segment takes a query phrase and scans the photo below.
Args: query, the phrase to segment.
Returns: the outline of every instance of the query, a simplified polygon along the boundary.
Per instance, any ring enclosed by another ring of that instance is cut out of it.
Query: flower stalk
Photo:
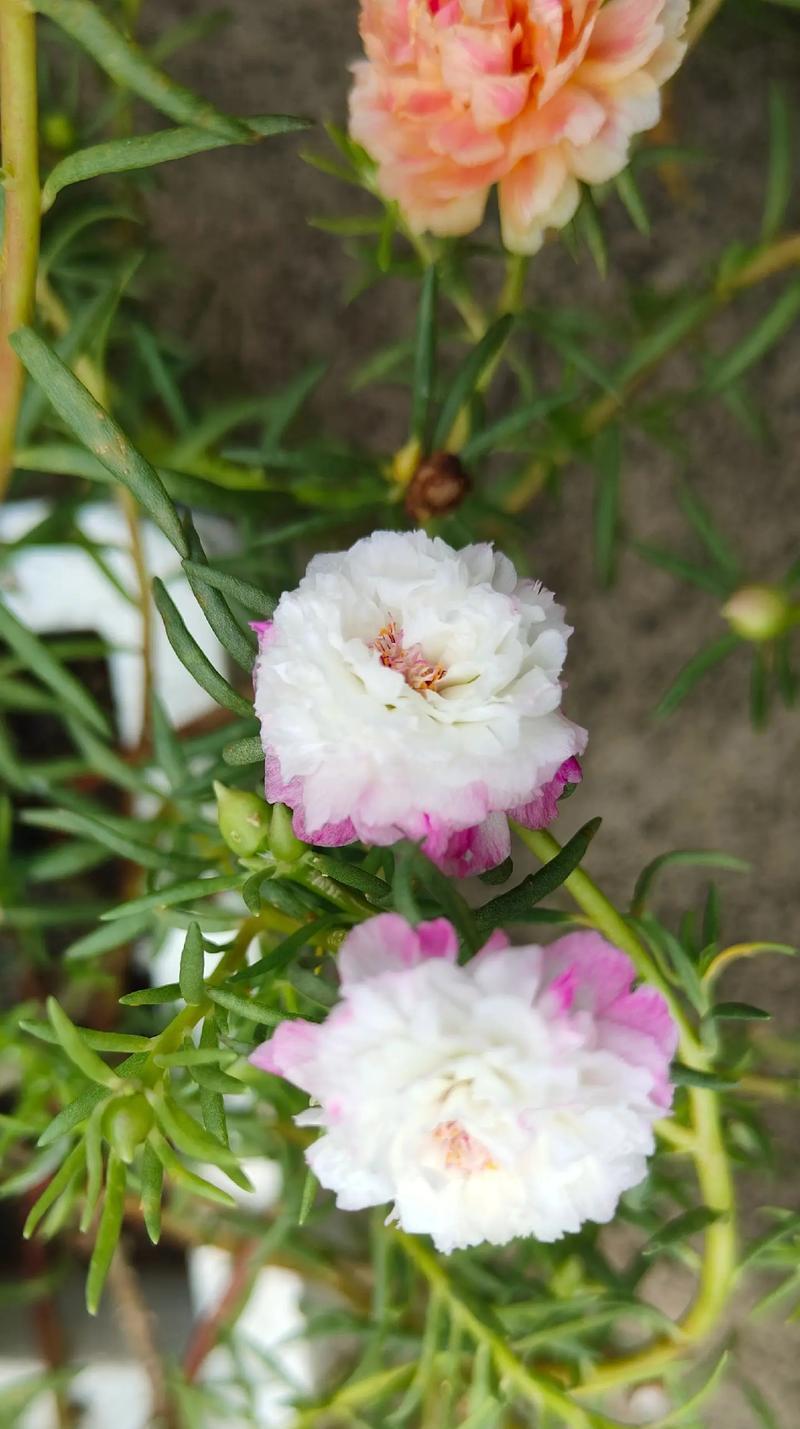
[[[724,1141],[717,1095],[711,1090],[691,1087],[688,1094],[694,1136],[686,1148],[693,1156],[698,1183],[706,1206],[721,1216],[705,1232],[703,1258],[697,1295],[683,1320],[676,1327],[678,1334],[658,1339],[644,1349],[597,1366],[574,1391],[582,1395],[598,1394],[619,1386],[634,1384],[661,1370],[693,1345],[705,1339],[714,1328],[726,1306],[732,1288],[736,1267],[735,1193]],[[583,870],[577,870],[565,880],[565,887],[596,928],[630,955],[639,973],[668,997],[680,1031],[680,1053],[686,1063],[701,1071],[708,1069],[709,1055],[701,1046],[648,953],[631,928]],[[536,856],[547,862],[561,850],[558,842],[547,832],[532,832],[517,827],[515,831]]]
[[[0,0],[0,129],[5,200],[4,235],[0,284],[0,501],[4,497],[13,469],[14,440],[24,384],[24,369],[9,344],[10,334],[31,321],[34,313],[40,227],[40,196],[38,162],[38,124],[36,50],[36,17],[22,0]]]

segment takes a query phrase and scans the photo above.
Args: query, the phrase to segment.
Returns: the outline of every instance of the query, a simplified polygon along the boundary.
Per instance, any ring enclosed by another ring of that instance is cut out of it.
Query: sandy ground
[[[754,733],[747,719],[748,664],[739,656],[705,682],[672,720],[656,724],[651,709],[674,672],[699,645],[723,631],[713,600],[626,554],[615,590],[599,593],[591,566],[591,474],[577,466],[566,472],[561,498],[521,518],[535,571],[564,599],[576,630],[570,659],[568,711],[591,730],[584,788],[563,813],[562,835],[598,811],[605,819],[588,864],[612,894],[625,899],[640,866],[657,853],[676,847],[720,847],[753,861],[752,877],[722,876],[729,941],[758,937],[800,941],[798,882],[798,714],[777,710],[765,733]],[[353,269],[337,241],[306,226],[309,215],[348,212],[348,192],[293,157],[294,140],[281,140],[252,151],[226,151],[169,167],[151,201],[155,232],[175,262],[161,313],[198,346],[222,391],[278,383],[315,356],[336,354],[336,369],[346,372],[353,359],[408,331],[408,288],[390,283],[347,307],[342,294]],[[777,78],[796,91],[800,72],[800,20],[793,37],[747,26],[735,16],[723,16],[674,84],[672,111],[678,137],[712,156],[692,177],[688,200],[676,208],[655,179],[646,186],[657,221],[652,239],[641,238],[621,214],[612,222],[612,277],[603,283],[587,263],[579,274],[559,247],[548,248],[535,263],[530,286],[549,301],[582,299],[605,309],[613,304],[620,276],[664,288],[703,271],[725,240],[756,238],[764,180],[767,84]],[[766,453],[747,437],[720,403],[706,403],[684,417],[689,473],[755,579],[782,571],[797,554],[800,523],[798,504],[800,331],[796,328],[760,367],[752,388],[768,412],[775,442]],[[232,23],[217,39],[186,52],[172,67],[177,74],[236,112],[283,111],[340,119],[344,110],[347,62],[357,54],[354,0],[229,1]],[[631,438],[624,463],[629,525],[640,535],[688,552],[692,546],[672,493],[676,464],[652,445]],[[795,1344],[777,1322],[750,1324],[744,1306],[734,1316],[740,1341],[735,1364],[760,1383],[788,1427],[800,1419],[800,1370]],[[338,430],[367,431],[388,449],[402,438],[405,414],[396,389],[381,389],[343,404],[335,370],[318,408]],[[725,995],[754,999],[791,1027],[799,1005],[797,964],[774,958],[730,976]],[[713,1429],[747,1429],[754,1421],[736,1394],[724,1388],[705,1421]],[[699,893],[702,881],[674,873],[665,880],[661,911],[677,914]],[[721,347],[761,311],[765,295],[755,294],[717,322],[716,340]],[[158,30],[199,10],[196,0],[161,0],[147,22]],[[798,1202],[797,1178],[778,1189],[765,1182],[747,1187],[746,1201]],[[669,374],[680,382],[684,363],[677,361]]]

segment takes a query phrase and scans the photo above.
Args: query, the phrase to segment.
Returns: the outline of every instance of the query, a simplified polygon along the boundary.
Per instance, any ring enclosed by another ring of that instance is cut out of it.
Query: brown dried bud
[[[413,520],[423,523],[435,516],[444,515],[456,509],[462,502],[470,489],[470,480],[457,456],[447,452],[438,452],[432,454],[420,463],[406,490],[405,497],[405,509]]]

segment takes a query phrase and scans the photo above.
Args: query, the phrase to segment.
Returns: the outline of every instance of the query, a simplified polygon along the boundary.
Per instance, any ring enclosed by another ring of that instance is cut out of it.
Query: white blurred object
[[[81,1369],[72,1380],[69,1389],[70,1400],[81,1408],[80,1429],[140,1429],[144,1429],[143,1406],[147,1404],[150,1392],[146,1372],[130,1361],[120,1360],[99,1360]],[[52,1393],[48,1391],[40,1394],[16,1423],[19,1429],[55,1429],[56,1411]],[[0,1361],[0,1392],[9,1389],[15,1384],[31,1380],[43,1372],[37,1360]]]
[[[75,522],[88,539],[103,547],[103,560],[135,601],[127,601],[106,578],[87,552],[73,546],[23,546],[0,578],[0,595],[20,620],[39,634],[94,631],[110,646],[108,665],[117,726],[123,745],[135,747],[140,737],[144,677],[136,578],[125,519],[113,505],[99,503],[79,508]],[[286,1402],[292,1393],[280,1373],[273,1373],[258,1352],[268,1355],[292,1384],[306,1392],[312,1382],[310,1346],[296,1335],[303,1327],[301,1278],[291,1271],[268,1266],[258,1272],[248,1301],[233,1330],[237,1349],[253,1348],[246,1358],[252,1375],[258,1429],[279,1429],[294,1417]],[[145,1372],[128,1360],[96,1359],[74,1377],[72,1393],[83,1409],[82,1429],[145,1429],[150,1392]],[[208,626],[180,568],[176,553],[163,535],[148,522],[142,522],[142,539],[149,576],[161,576],[190,633],[216,668],[224,665],[225,654]],[[154,621],[154,684],[171,724],[177,728],[217,708],[175,656],[157,616]],[[190,1295],[195,1316],[203,1316],[218,1303],[229,1283],[233,1263],[230,1254],[210,1245],[189,1250],[187,1257]],[[239,1191],[214,1167],[202,1167],[205,1177],[225,1186],[250,1211],[268,1210],[281,1192],[278,1165],[260,1157],[242,1164],[255,1187],[253,1194]],[[51,504],[38,500],[8,505],[0,510],[0,542],[17,541],[46,517]],[[176,981],[184,933],[172,929],[147,965],[152,983]],[[0,1359],[0,1388],[41,1372],[39,1361],[20,1358]],[[52,1397],[42,1394],[22,1419],[20,1429],[54,1429]],[[219,1346],[203,1365],[202,1378],[220,1383],[231,1380],[229,1351]],[[229,1414],[208,1422],[208,1429],[234,1429],[235,1421]],[[208,934],[212,941],[226,942],[230,932]]]
[[[238,1317],[234,1333],[239,1361],[246,1357],[251,1376],[255,1409],[253,1425],[279,1429],[296,1417],[289,1403],[293,1391],[308,1392],[312,1382],[310,1348],[301,1338],[304,1319],[300,1304],[303,1284],[295,1273],[278,1267],[266,1267],[258,1273],[245,1308]],[[231,1255],[216,1247],[205,1245],[189,1252],[189,1286],[196,1313],[201,1316],[212,1314],[228,1288],[233,1264]],[[203,1364],[200,1378],[221,1383],[230,1378],[231,1368],[229,1353],[225,1346],[218,1346]],[[227,1411],[223,1417],[213,1416],[208,1421],[208,1429],[231,1429],[234,1422]],[[277,1374],[271,1372],[258,1355],[269,1354],[286,1377],[287,1383]],[[251,1358],[241,1355],[249,1344],[257,1352]],[[252,1178],[256,1166],[251,1162],[245,1168]],[[270,1163],[260,1162],[260,1167],[268,1167]]]
[[[129,601],[111,584],[86,551],[74,546],[24,546],[4,571],[0,588],[4,600],[16,616],[34,631],[45,634],[93,630],[112,647],[108,659],[112,693],[121,743],[134,748],[140,737],[144,675],[141,653],[141,626],[135,570],[129,551],[128,529],[121,512],[111,505],[91,504],[77,510],[75,522],[88,539],[101,546],[109,568],[134,600]],[[168,586],[172,598],[189,631],[216,669],[224,665],[226,655],[210,630],[180,568],[178,557],[165,536],[147,521],[140,528],[149,576],[159,576]],[[196,683],[169,646],[160,618],[154,620],[153,660],[155,684],[176,728],[216,709],[214,702]],[[39,500],[12,504],[0,509],[0,542],[17,541],[47,516],[50,504]]]

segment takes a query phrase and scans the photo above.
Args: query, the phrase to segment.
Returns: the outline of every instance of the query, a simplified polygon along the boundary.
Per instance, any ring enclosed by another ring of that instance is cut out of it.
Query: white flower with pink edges
[[[533,829],[552,821],[564,783],[578,781],[586,733],[561,713],[561,675],[570,630],[561,607],[538,582],[519,579],[510,561],[485,543],[457,550],[423,532],[377,532],[343,552],[315,556],[298,588],[283,595],[270,622],[259,625],[260,648],[255,667],[255,708],[261,722],[268,801],[285,801],[294,811],[294,831],[305,841],[329,847],[357,840],[384,846],[405,837],[421,842],[425,852],[449,874],[481,873],[503,861],[511,849],[507,814]]]
[[[321,1024],[289,1019],[251,1057],[256,1067],[286,1078],[311,1095],[312,1106],[296,1119],[323,1132],[305,1154],[322,1186],[335,1192],[339,1207],[350,1211],[392,1202],[391,1216],[408,1232],[429,1234],[441,1252],[525,1235],[551,1242],[589,1221],[608,1222],[622,1193],[642,1180],[654,1143],[653,1125],[671,1106],[669,1066],[676,1047],[676,1028],[661,993],[648,985],[633,989],[634,969],[628,958],[593,931],[572,933],[547,946],[510,947],[499,933],[466,965],[458,965],[456,932],[443,918],[413,928],[397,914],[383,914],[353,929],[339,952],[341,999]]]

